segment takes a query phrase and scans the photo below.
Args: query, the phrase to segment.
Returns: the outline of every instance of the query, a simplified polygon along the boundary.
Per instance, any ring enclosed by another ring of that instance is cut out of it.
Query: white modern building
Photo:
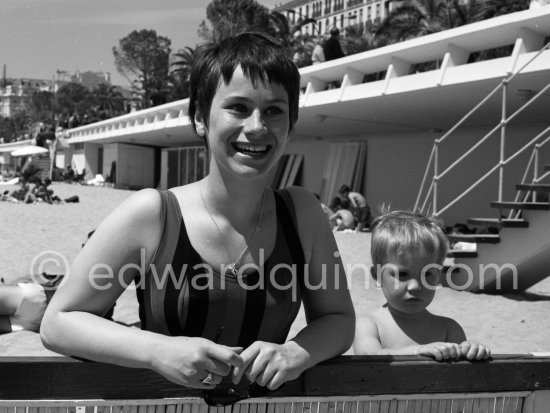
[[[293,137],[287,149],[288,154],[304,157],[294,182],[322,195],[323,200],[329,200],[340,182],[351,184],[365,193],[372,208],[386,202],[397,208],[410,208],[414,205],[435,140],[440,138],[508,76],[517,71],[543,48],[550,36],[550,7],[541,7],[480,22],[301,69],[303,93],[300,102],[300,117]],[[98,173],[109,175],[114,160],[117,185],[138,188],[152,186],[164,188],[185,182],[194,172],[183,172],[183,166],[194,171],[205,167],[200,141],[194,134],[187,115],[187,99],[69,130],[73,163],[79,171],[85,168],[92,176]],[[502,120],[502,94],[497,93],[439,146],[440,172]],[[450,200],[482,175],[484,166],[500,160],[500,132],[498,131],[458,168],[441,177],[438,194],[440,204]],[[508,115],[549,84],[550,78],[550,51],[544,50],[512,80],[507,88],[506,106]],[[511,153],[550,124],[549,112],[550,92],[545,92],[528,109],[510,121],[506,130],[506,152]],[[473,197],[466,197],[444,215],[449,222],[460,221],[479,210],[479,197],[486,197],[488,201],[495,197],[494,183],[489,180],[476,189]],[[509,51],[506,56],[469,63],[474,53],[507,46]],[[524,166],[509,164],[503,177],[513,183]],[[326,86],[336,80],[342,85],[335,89]],[[60,155],[59,164],[69,162]]]
[[[274,8],[275,11],[285,14],[292,26],[306,19],[314,19],[315,22],[304,25],[302,30],[307,34],[325,34],[329,32],[331,28],[336,27],[341,30],[350,27],[357,26],[364,27],[368,24],[378,23],[387,16],[392,9],[392,0],[292,0]]]

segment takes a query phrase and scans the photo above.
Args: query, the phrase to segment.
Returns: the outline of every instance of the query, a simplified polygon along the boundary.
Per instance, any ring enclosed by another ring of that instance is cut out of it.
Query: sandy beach
[[[58,205],[36,204],[29,205],[0,202],[0,249],[2,256],[0,263],[0,276],[8,283],[44,271],[51,273],[64,273],[66,269],[55,265],[54,261],[70,263],[78,253],[89,231],[93,230],[114,208],[134,192],[109,188],[88,187],[74,184],[54,183],[51,188],[62,198],[78,194],[80,203]],[[430,309],[436,313],[453,317],[463,326],[469,339],[487,344],[495,354],[513,353],[550,352],[550,332],[547,318],[550,313],[550,278],[531,287],[525,294],[501,295],[496,296],[455,291],[447,288],[440,288]],[[364,271],[359,268],[347,275],[351,285],[351,292],[357,315],[365,314],[384,303],[382,293]],[[0,336],[0,356],[42,356],[55,354],[43,348],[38,333],[24,331]],[[370,265],[370,233],[350,234],[338,233],[336,237],[345,266],[349,268],[359,264]],[[138,322],[137,305],[133,291],[126,291],[118,300],[114,316],[116,321],[130,325]],[[301,312],[293,327],[291,335],[304,326],[305,320]],[[32,263],[47,262],[42,269]],[[14,190],[9,186],[3,186],[2,190]]]

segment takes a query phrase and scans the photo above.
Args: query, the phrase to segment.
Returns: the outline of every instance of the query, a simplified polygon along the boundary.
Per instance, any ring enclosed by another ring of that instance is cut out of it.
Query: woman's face
[[[211,154],[211,167],[215,167],[214,162],[221,171],[231,171],[246,175],[251,174],[256,176],[263,175],[273,167],[283,154],[289,135],[289,104],[287,92],[282,85],[276,83],[268,84],[258,83],[255,87],[243,73],[241,68],[237,67],[229,84],[221,81],[212,101],[208,125],[202,120],[200,113],[194,118],[198,133],[206,136]]]

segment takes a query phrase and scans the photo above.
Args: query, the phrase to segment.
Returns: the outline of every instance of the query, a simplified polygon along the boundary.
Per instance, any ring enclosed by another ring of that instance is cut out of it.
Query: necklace
[[[263,213],[265,201],[265,190],[262,198],[262,203],[258,223],[254,230],[254,232],[247,243],[245,238],[246,245],[234,263],[229,264],[228,267],[232,275],[236,278],[238,274],[239,270],[239,264],[246,251],[248,250],[250,245],[254,239],[257,233],[261,231],[261,224]],[[199,190],[202,202],[210,218],[214,224],[218,232],[219,237],[226,251],[229,260],[231,260],[231,254],[227,245],[224,240],[220,229],[216,221],[210,212],[208,207],[204,199],[202,191],[202,184],[199,188]]]

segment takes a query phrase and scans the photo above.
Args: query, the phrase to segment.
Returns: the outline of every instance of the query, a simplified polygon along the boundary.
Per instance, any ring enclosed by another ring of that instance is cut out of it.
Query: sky
[[[186,46],[194,46],[201,41],[196,32],[202,20],[206,20],[206,10],[209,0],[0,0],[0,70],[6,65],[8,78],[52,79],[57,69],[72,72],[79,71],[106,71],[111,73],[112,84],[127,86],[126,80],[116,71],[112,49],[124,37],[134,30],[151,29],[171,40],[173,52]],[[259,0],[258,2],[270,8],[283,2],[283,0]]]

